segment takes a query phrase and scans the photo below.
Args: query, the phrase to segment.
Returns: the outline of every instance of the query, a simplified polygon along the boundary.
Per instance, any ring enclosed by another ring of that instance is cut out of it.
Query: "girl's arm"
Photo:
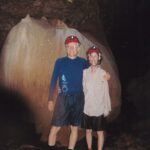
[[[83,70],[83,81],[82,82],[84,95],[86,92],[86,70]]]

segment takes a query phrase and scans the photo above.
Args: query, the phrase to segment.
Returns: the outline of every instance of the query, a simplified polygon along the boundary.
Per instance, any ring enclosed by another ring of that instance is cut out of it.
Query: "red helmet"
[[[87,56],[92,53],[94,52],[97,53],[98,57],[101,53],[101,52],[99,48],[95,46],[93,46],[89,48],[87,52]]]
[[[76,36],[72,35],[70,36],[68,36],[65,41],[65,45],[71,42],[74,42],[80,44],[80,42],[78,38]]]

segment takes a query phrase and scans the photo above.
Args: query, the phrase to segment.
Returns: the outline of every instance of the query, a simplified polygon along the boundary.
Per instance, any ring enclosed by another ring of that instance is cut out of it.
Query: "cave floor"
[[[48,150],[48,148],[47,143],[44,143],[40,142],[40,140],[39,136],[35,134],[34,126],[31,124],[24,123],[18,122],[13,118],[13,120],[10,119],[8,120],[3,119],[3,120],[0,125],[0,150]],[[122,129],[115,125],[111,125],[108,131],[107,132],[104,150],[149,150],[150,148],[150,142],[146,136],[146,135],[141,134],[141,137],[136,135],[134,132],[126,131],[121,131]],[[85,150],[87,149],[85,141],[85,138],[77,142],[76,146],[76,150]],[[93,137],[93,150],[97,150],[96,145],[96,139],[97,138]],[[56,150],[65,150],[65,148],[64,147],[60,147]],[[144,140],[143,136],[144,137],[146,138]]]
[[[25,110],[22,106],[22,105],[18,103],[19,99],[18,97],[15,97],[2,88],[0,88],[0,143],[0,150],[48,150],[48,148],[47,143],[42,143],[40,140],[40,135],[37,135],[35,131],[34,125],[30,122],[25,121],[25,119],[23,119],[22,112],[25,112]],[[150,124],[150,119],[145,119],[140,121],[138,120],[133,121],[133,117],[130,118],[131,115],[125,113],[129,111],[130,110],[128,109],[124,109],[127,110],[124,114],[124,116],[120,116],[116,121],[108,125],[106,134],[104,150],[150,150],[150,130],[149,126]],[[77,142],[75,150],[85,150],[87,149],[86,145],[85,138]],[[96,139],[97,138],[93,137],[93,150],[97,150],[96,145]],[[61,147],[60,147],[56,150],[65,150],[65,148]],[[14,102],[16,98],[16,102],[14,104]],[[134,117],[135,119],[135,114]]]

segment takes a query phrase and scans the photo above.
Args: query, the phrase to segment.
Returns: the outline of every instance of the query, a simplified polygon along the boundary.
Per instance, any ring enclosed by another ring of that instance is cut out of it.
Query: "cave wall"
[[[110,120],[117,117],[120,111],[121,99],[121,89],[118,72],[114,57],[108,44],[103,30],[102,23],[98,17],[99,13],[99,9],[97,1],[92,0],[90,1],[81,0],[77,1],[65,1],[61,0],[57,1],[43,1],[39,0],[33,1],[0,1],[1,11],[2,11],[0,20],[2,20],[2,24],[0,25],[0,29],[2,32],[1,37],[1,71],[0,75],[2,84],[3,84],[12,90],[18,91],[25,98],[27,107],[30,109],[33,114],[34,121],[38,133],[42,133],[42,140],[47,140],[48,130],[49,130],[52,113],[47,110],[47,101],[49,82],[55,60],[59,57],[65,55],[64,40],[66,36],[72,33],[78,36],[82,44],[80,56],[85,57],[85,52],[88,47],[94,44],[100,47],[103,53],[103,61],[102,65],[111,75],[111,80],[109,81],[110,91],[112,102],[113,112],[110,116]],[[66,144],[68,138],[64,138],[64,132],[67,137],[69,136],[69,131],[66,127],[59,135],[58,137],[63,144]]]
[[[38,133],[42,133],[42,140],[47,139],[48,132],[52,116],[52,113],[49,112],[47,107],[48,93],[49,86],[51,75],[55,61],[59,57],[63,57],[66,53],[64,45],[64,42],[67,36],[72,35],[76,35],[79,39],[81,43],[80,51],[79,56],[86,58],[86,50],[93,45],[97,45],[101,49],[103,54],[103,58],[102,67],[106,70],[111,74],[111,80],[109,81],[112,109],[113,110],[110,116],[111,119],[115,118],[118,114],[120,110],[121,98],[121,89],[116,65],[111,51],[104,46],[88,33],[81,33],[77,30],[73,28],[70,28],[65,24],[59,20],[54,20],[50,22],[44,18],[39,20],[32,18],[28,15],[24,18],[15,26],[10,31],[3,47],[1,58],[2,82],[5,86],[15,91],[17,91],[26,98],[25,102],[27,106],[33,114],[34,121]],[[66,127],[66,134],[64,134],[65,129],[60,135],[62,144],[68,142],[67,138],[62,138],[67,136],[69,132]]]
[[[85,31],[90,26],[86,23],[90,21],[92,25],[96,26],[101,27],[101,24],[99,24],[100,21],[98,16],[99,14],[99,9],[98,5],[97,0],[59,0],[55,1],[51,0],[44,1],[46,0],[25,0],[27,1],[19,0],[1,0],[0,3],[0,13],[1,11],[0,20],[1,21],[0,28],[0,33],[1,31],[0,38],[0,49],[1,49],[5,39],[7,35],[11,28],[15,25],[23,18],[28,14],[33,17],[39,19],[44,16],[48,19],[50,20],[55,19],[59,19],[66,23],[69,26],[71,26],[77,28],[84,26],[83,27]],[[93,27],[92,30],[94,29]]]

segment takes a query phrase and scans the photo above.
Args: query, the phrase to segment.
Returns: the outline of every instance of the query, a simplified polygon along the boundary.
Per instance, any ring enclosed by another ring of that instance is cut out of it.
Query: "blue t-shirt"
[[[59,86],[61,94],[62,93],[68,93],[66,94],[75,93],[81,93],[83,90],[82,84],[83,74],[83,70],[89,66],[88,62],[83,58],[77,57],[74,59],[70,59],[70,58],[66,56],[67,57],[60,58],[56,60],[53,73],[52,75],[50,87],[49,94],[49,100],[52,100],[55,90],[57,82],[58,80],[59,82]]]

